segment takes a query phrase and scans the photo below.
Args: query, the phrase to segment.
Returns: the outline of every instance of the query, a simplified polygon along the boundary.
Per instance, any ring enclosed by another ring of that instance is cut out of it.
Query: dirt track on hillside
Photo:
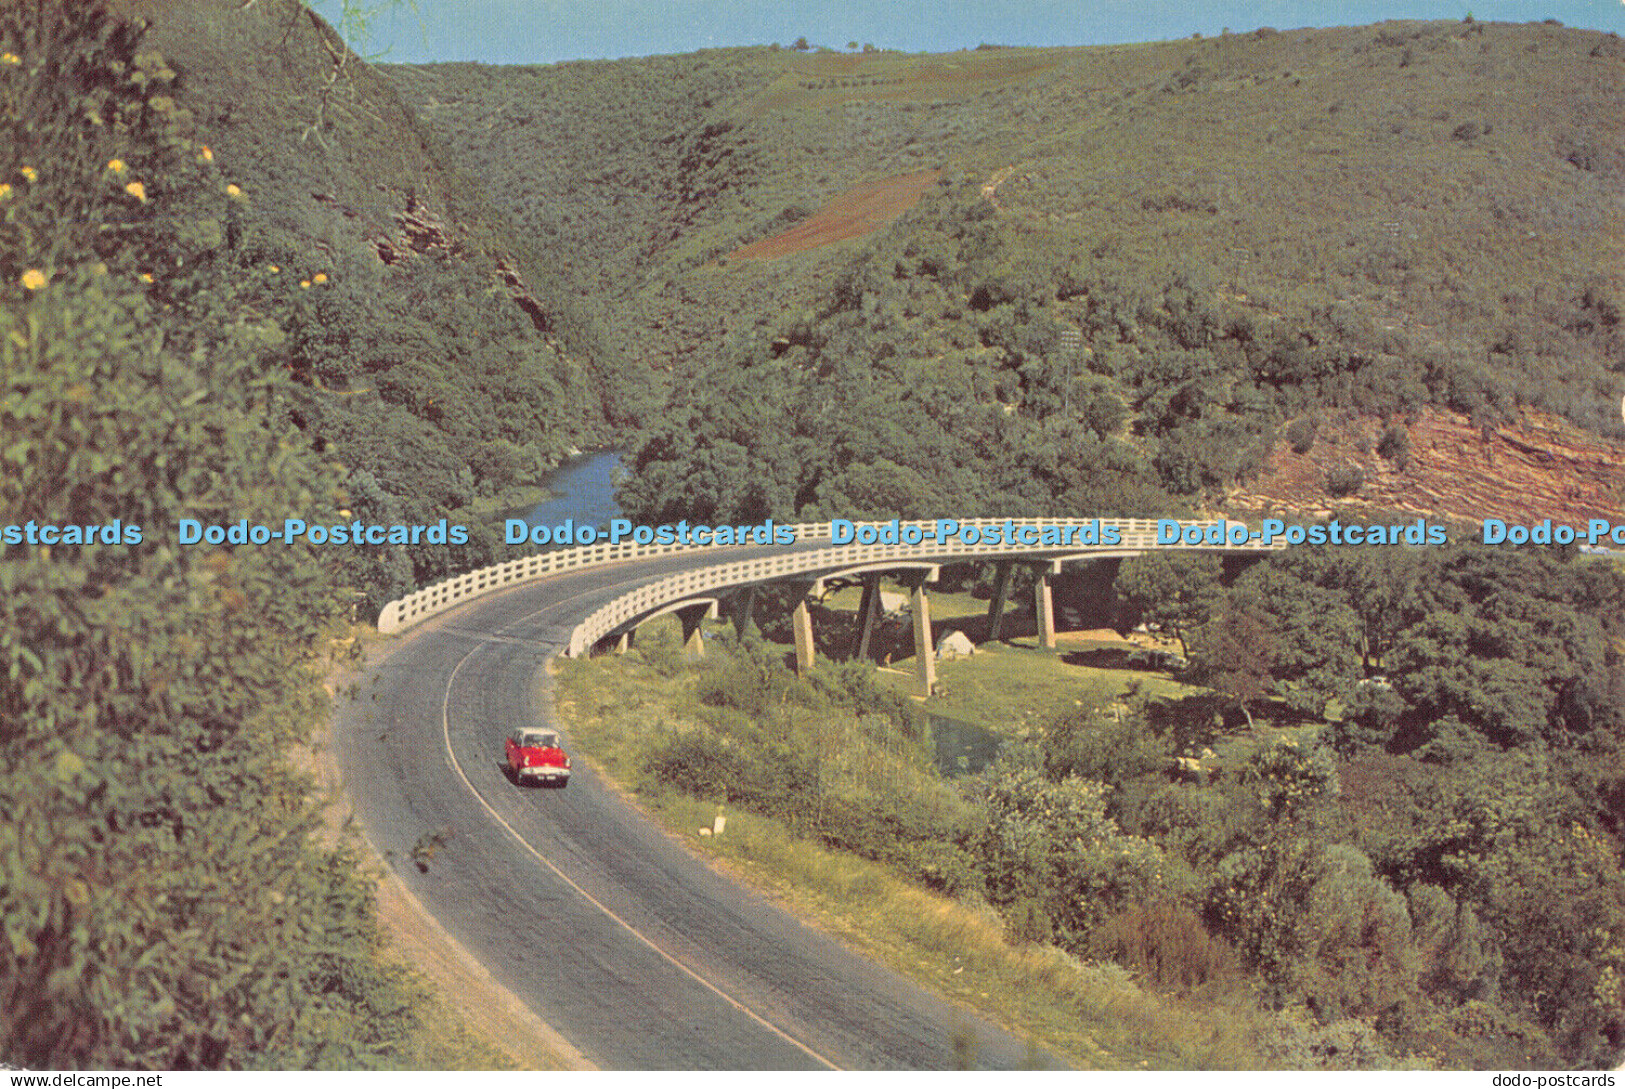
[[[770,259],[810,250],[867,234],[887,224],[914,206],[937,181],[940,171],[934,169],[885,179],[856,186],[828,202],[811,217],[782,234],[748,244],[729,255],[731,259]]]

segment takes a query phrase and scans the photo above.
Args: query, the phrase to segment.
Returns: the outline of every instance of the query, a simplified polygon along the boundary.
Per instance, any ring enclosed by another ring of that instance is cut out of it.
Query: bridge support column
[[[753,585],[746,588],[736,595],[732,604],[732,618],[737,636],[743,637],[753,621],[753,615],[759,587]]]
[[[815,647],[811,623],[809,601],[810,597],[821,593],[822,587],[821,582],[814,582],[796,596],[797,603],[793,612],[792,619],[796,651],[796,666],[798,675],[806,675],[815,665]]]
[[[614,652],[618,654],[623,654],[629,651],[634,644],[635,628],[622,633],[615,643]]]
[[[928,697],[933,693],[936,679],[935,656],[928,597],[925,590],[925,578],[921,577],[910,581],[912,622],[914,634],[917,688],[917,695]]]
[[[851,657],[861,661],[869,657],[870,643],[875,625],[880,615],[880,574],[876,572],[864,575],[862,596],[858,613],[858,626],[854,641]]]
[[[717,605],[715,600],[677,610],[677,614],[682,626],[685,650],[699,656],[704,657],[704,648],[701,624],[704,619],[714,619],[717,615]]]
[[[1004,560],[997,563],[993,592],[989,607],[986,641],[995,642],[1000,639],[1002,622],[1014,561]]]
[[[1055,617],[1053,596],[1052,573],[1046,570],[1038,578],[1035,583],[1035,600],[1037,619],[1037,631],[1039,646],[1048,649],[1054,649],[1056,645],[1055,632]]]

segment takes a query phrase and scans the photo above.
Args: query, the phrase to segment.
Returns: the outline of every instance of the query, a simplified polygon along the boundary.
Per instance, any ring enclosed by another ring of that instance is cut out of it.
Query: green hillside
[[[1625,136],[1625,44],[1596,32],[1463,21],[1234,35],[1139,46],[915,56],[760,48],[522,70],[453,65],[386,69],[423,124],[474,170],[484,199],[562,260],[619,342],[666,378],[667,402],[622,439],[634,455],[622,502],[646,520],[1193,512],[1279,502],[1265,487],[1288,452],[1317,458],[1289,509],[1336,510],[1358,502],[1368,474],[1406,500],[1407,520],[1522,503],[1535,519],[1617,508],[1620,498]],[[1127,965],[1165,994],[1190,993],[1205,949],[1241,965],[1244,982],[1200,1000],[1283,1016],[1252,1043],[1287,1066],[1608,1064],[1625,1039],[1617,986],[1625,897],[1620,868],[1621,580],[1592,561],[1460,550],[1306,550],[1258,566],[1226,587],[1200,562],[1127,562],[1114,589],[1117,627],[1144,620],[1184,634],[1200,696],[1102,709],[1089,691],[963,796],[984,809],[963,827],[922,819],[923,801],[828,788],[815,729],[763,728],[727,666],[705,671],[630,761],[653,790],[727,802],[790,822],[812,840],[882,860],[909,879],[998,907],[1010,935],[1048,939],[1077,956]],[[1085,836],[1028,812],[1063,791],[1100,791],[1103,823]],[[1131,880],[1118,835],[1155,852],[1159,865]],[[1578,487],[1577,464],[1605,483]]]
[[[624,365],[548,258],[483,207],[450,157],[401,105],[390,85],[346,49],[334,33],[290,0],[245,6],[225,0],[182,4],[128,2],[127,13],[152,22],[147,40],[178,72],[176,99],[210,142],[216,172],[239,179],[244,197],[234,206],[225,241],[265,308],[286,307],[289,368],[300,394],[283,407],[287,421],[342,464],[349,507],[361,522],[433,524],[442,517],[474,526],[467,548],[411,547],[388,550],[380,562],[355,562],[346,581],[367,592],[374,607],[430,579],[498,557],[483,522],[505,501],[519,502],[569,450],[602,443],[608,425],[635,416],[643,384]]]
[[[1220,494],[1256,470],[1287,421],[1335,409],[1399,418],[1434,405],[1486,423],[1512,420],[1519,405],[1544,409],[1617,440],[1623,214],[1613,196],[1625,169],[1619,101],[1625,45],[1611,37],[1554,26],[1458,22],[1246,34],[1133,47],[973,51],[941,56],[751,49],[508,71],[461,64],[387,69],[423,121],[480,180],[482,195],[533,240],[566,255],[575,278],[632,353],[678,377],[670,413],[636,438],[639,474],[626,499],[640,515],[895,513],[1104,510],[1139,513]],[[943,180],[915,211],[876,233],[766,260],[728,259],[739,246],[783,232],[851,185],[937,168]],[[768,467],[758,495],[731,494],[701,481],[713,465]],[[1091,483],[1054,478],[1081,450]]]

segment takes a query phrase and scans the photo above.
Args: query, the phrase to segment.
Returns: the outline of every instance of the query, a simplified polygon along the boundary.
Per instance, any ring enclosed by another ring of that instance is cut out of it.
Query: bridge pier
[[[797,674],[805,676],[815,665],[815,649],[810,614],[810,597],[822,594],[822,579],[809,584],[800,584],[800,591],[794,595],[796,604],[791,617],[795,643]]]
[[[631,650],[634,643],[635,629],[629,629],[621,634],[615,643],[614,650],[615,654],[624,654]]]
[[[1054,649],[1056,645],[1055,632],[1055,618],[1053,594],[1053,569],[1045,569],[1035,581],[1035,605],[1037,620],[1037,631],[1039,646],[1048,649]]]
[[[737,637],[743,637],[753,621],[753,616],[759,588],[756,584],[745,588],[735,596],[731,604],[732,619]]]
[[[991,642],[999,641],[1005,605],[1014,564],[1013,560],[1002,560],[997,563],[993,592],[989,607],[986,641]]]
[[[701,624],[703,620],[716,618],[719,612],[715,599],[678,609],[677,614],[682,626],[685,650],[701,657],[704,657],[704,645]]]
[[[925,583],[930,576],[924,572],[911,576],[906,582],[911,592],[911,609],[915,648],[917,695],[928,697],[933,693],[936,680],[934,644],[932,634],[928,596],[925,590]]]
[[[851,657],[861,661],[869,657],[871,637],[881,612],[880,572],[871,572],[864,575],[862,593],[858,614],[858,628],[854,638]]]

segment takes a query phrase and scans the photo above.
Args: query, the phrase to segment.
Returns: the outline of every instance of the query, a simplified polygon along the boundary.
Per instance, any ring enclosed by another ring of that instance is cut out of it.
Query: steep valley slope
[[[421,121],[532,246],[556,256],[625,351],[668,377],[674,418],[708,421],[753,464],[771,460],[770,446],[826,438],[843,449],[781,471],[752,499],[712,489],[691,498],[740,515],[758,508],[791,516],[847,502],[870,513],[929,513],[920,502],[963,503],[983,510],[1217,506],[1240,489],[1237,510],[1277,502],[1336,508],[1325,479],[1335,467],[1375,482],[1355,499],[1462,515],[1483,510],[1482,498],[1434,452],[1377,467],[1359,428],[1319,427],[1323,413],[1363,416],[1379,429],[1419,427],[1411,445],[1467,458],[1473,434],[1538,451],[1585,445],[1596,481],[1574,496],[1563,455],[1525,458],[1515,480],[1481,458],[1489,492],[1525,492],[1530,515],[1578,517],[1616,502],[1620,472],[1621,269],[1625,269],[1625,42],[1548,24],[1465,22],[1237,34],[1147,45],[1055,50],[984,49],[936,56],[758,48],[533,68],[444,65],[385,68]],[[1033,446],[1047,459],[1104,444],[1121,485],[1111,492],[997,483],[980,489],[941,474],[939,453],[955,441],[976,448],[989,478],[1015,479]],[[796,414],[809,399],[841,406],[850,363],[886,398],[927,402],[906,423],[919,445],[866,443]],[[714,367],[753,375],[755,396],[781,404],[746,425],[691,390]],[[732,455],[703,439],[687,454],[670,453],[674,431],[645,421],[639,467],[675,477]],[[904,179],[936,179],[857,225],[822,231],[822,218]],[[1283,453],[1290,426],[1320,429],[1314,482]],[[882,457],[901,474],[877,491],[871,480]],[[1445,420],[1459,420],[1463,446],[1442,440]]]

